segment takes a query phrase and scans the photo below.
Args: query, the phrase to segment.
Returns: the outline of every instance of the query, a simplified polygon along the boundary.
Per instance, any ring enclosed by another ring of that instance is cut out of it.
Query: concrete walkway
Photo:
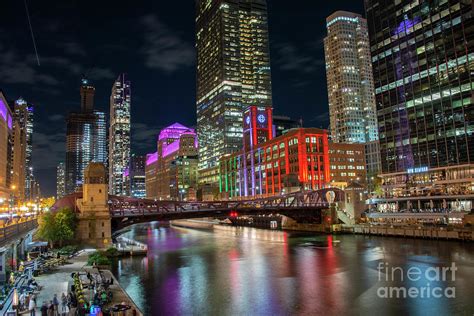
[[[42,289],[37,296],[37,311],[36,315],[41,315],[40,310],[43,303],[49,304],[53,299],[55,293],[60,303],[62,293],[67,295],[73,280],[70,275],[74,272],[89,272],[92,274],[97,273],[97,269],[90,266],[86,267],[88,255],[95,250],[82,251],[79,255],[69,259],[67,264],[57,267],[49,273],[35,277],[35,279],[42,288]],[[101,270],[102,276],[109,280],[113,278],[115,283],[109,287],[113,294],[113,302],[109,304],[109,307],[122,302],[133,307],[122,314],[123,315],[133,315],[142,316],[142,314],[132,300],[120,286],[115,278],[109,270]],[[92,296],[92,290],[84,290],[88,302]]]
[[[86,265],[89,252],[82,252],[81,254],[68,260],[69,263],[55,268],[52,272],[35,277],[35,279],[42,288],[37,297],[37,311],[39,312],[42,305],[45,301],[48,305],[51,300],[53,300],[54,294],[56,294],[60,303],[61,301],[61,296],[63,292],[66,296],[70,288],[67,287],[72,281],[71,274],[82,270],[82,268]]]

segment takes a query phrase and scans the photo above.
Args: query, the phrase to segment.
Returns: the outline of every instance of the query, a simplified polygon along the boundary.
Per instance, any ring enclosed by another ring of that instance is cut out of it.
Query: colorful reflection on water
[[[169,227],[160,227],[156,222],[145,226],[136,226],[128,235],[148,244],[149,252],[147,257],[122,258],[114,267],[114,272],[124,288],[146,315],[188,315],[192,314],[247,315],[285,315],[292,314],[307,315],[392,314],[420,314],[449,315],[466,313],[470,315],[474,312],[474,304],[471,298],[474,294],[474,244],[456,242],[344,235],[332,236],[220,226],[213,231],[206,231]],[[385,281],[386,274],[381,274],[379,266],[399,267],[405,271],[414,266],[424,271],[429,267],[449,267],[453,261],[457,265],[456,279],[430,283],[430,286],[456,287],[456,298],[381,298],[378,291],[382,287],[424,287],[429,281],[424,277],[414,282],[405,277],[402,281],[397,273],[394,280]]]

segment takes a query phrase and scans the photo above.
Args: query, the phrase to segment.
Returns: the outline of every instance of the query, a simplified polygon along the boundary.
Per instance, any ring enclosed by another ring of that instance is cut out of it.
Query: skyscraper
[[[109,193],[115,195],[126,195],[126,186],[124,176],[125,169],[129,166],[130,156],[130,117],[131,95],[131,89],[130,82],[127,78],[126,74],[121,74],[113,84],[110,100],[110,119],[109,142]]]
[[[382,0],[366,0],[365,4],[369,29],[380,139],[381,161],[386,197],[397,198],[397,208],[463,208],[467,210],[472,208],[472,199],[467,196],[473,194],[471,180],[474,175],[474,77],[474,22],[472,0],[413,1],[408,4],[402,1]],[[423,196],[422,201],[405,200],[410,196]]]
[[[88,79],[86,78],[81,79],[80,94],[81,99],[80,102],[81,108],[81,112],[92,112],[94,108],[95,87],[90,84]]]
[[[338,143],[357,143],[366,144],[366,162],[369,175],[376,176],[380,168],[380,162],[378,146],[378,132],[373,79],[367,22],[361,15],[343,11],[338,11],[326,18],[327,36],[324,40],[330,121],[332,141]]]
[[[127,195],[137,198],[146,198],[145,177],[145,167],[146,157],[139,155],[131,155],[130,160],[129,166],[124,173],[125,181],[127,188]]]
[[[232,153],[241,149],[242,143],[242,120],[243,110],[252,105],[263,107],[272,107],[272,101],[269,44],[267,18],[267,8],[265,0],[197,0],[196,5],[197,88],[197,130],[199,141],[199,156],[200,184],[208,183],[216,185],[218,181],[218,161],[223,155]]]
[[[21,97],[14,102],[14,107],[13,111],[14,117],[14,127],[18,126],[20,131],[19,136],[14,138],[14,142],[18,141],[19,151],[21,169],[19,173],[20,181],[25,182],[18,187],[18,197],[21,199],[32,200],[32,181],[34,177],[33,175],[32,154],[33,126],[33,121],[34,107],[23,99]]]
[[[64,162],[60,162],[57,166],[57,170],[56,189],[56,199],[60,199],[66,195],[65,188],[65,166]]]
[[[100,162],[105,164],[107,159],[106,124],[105,113],[93,109],[93,100],[95,88],[89,83],[87,79],[83,79],[80,90],[81,94],[81,112],[71,112],[67,118],[66,161],[66,194],[72,193],[82,186],[84,169],[91,162]]]

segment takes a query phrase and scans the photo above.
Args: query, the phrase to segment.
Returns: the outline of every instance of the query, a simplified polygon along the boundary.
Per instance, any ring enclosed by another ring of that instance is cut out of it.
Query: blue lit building
[[[84,170],[90,162],[96,162],[107,163],[107,134],[105,113],[93,109],[93,104],[95,89],[86,79],[83,79],[80,89],[81,99],[81,112],[71,112],[67,118],[66,147],[66,194],[70,194],[81,188],[83,181],[83,174]]]

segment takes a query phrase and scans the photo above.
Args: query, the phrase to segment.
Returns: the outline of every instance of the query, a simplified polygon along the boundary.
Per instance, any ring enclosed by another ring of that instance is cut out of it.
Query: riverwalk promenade
[[[103,310],[111,310],[108,315],[139,316],[143,315],[138,308],[122,288],[109,270],[102,270],[95,267],[87,266],[87,260],[89,255],[96,250],[91,249],[89,250],[84,250],[69,258],[65,264],[57,266],[49,272],[35,277],[35,280],[41,288],[36,294],[36,315],[41,315],[41,308],[43,304],[49,305],[56,294],[60,303],[63,292],[66,296],[71,290],[71,285],[75,283],[71,275],[79,274],[84,281],[84,301],[91,302],[94,297],[94,287],[87,286],[89,283],[86,276],[91,275],[96,279],[112,281],[107,290],[111,292],[111,300],[103,306]],[[8,315],[8,311],[11,310],[11,297],[0,312],[0,315]],[[26,282],[27,277],[23,276],[16,281],[20,283],[15,287],[20,288],[22,284]],[[26,309],[17,315],[30,315],[29,311]],[[75,310],[73,309],[66,315],[75,315]],[[89,315],[90,310],[86,310],[86,315]],[[127,306],[125,311],[123,306]],[[61,304],[58,309],[61,310]]]

